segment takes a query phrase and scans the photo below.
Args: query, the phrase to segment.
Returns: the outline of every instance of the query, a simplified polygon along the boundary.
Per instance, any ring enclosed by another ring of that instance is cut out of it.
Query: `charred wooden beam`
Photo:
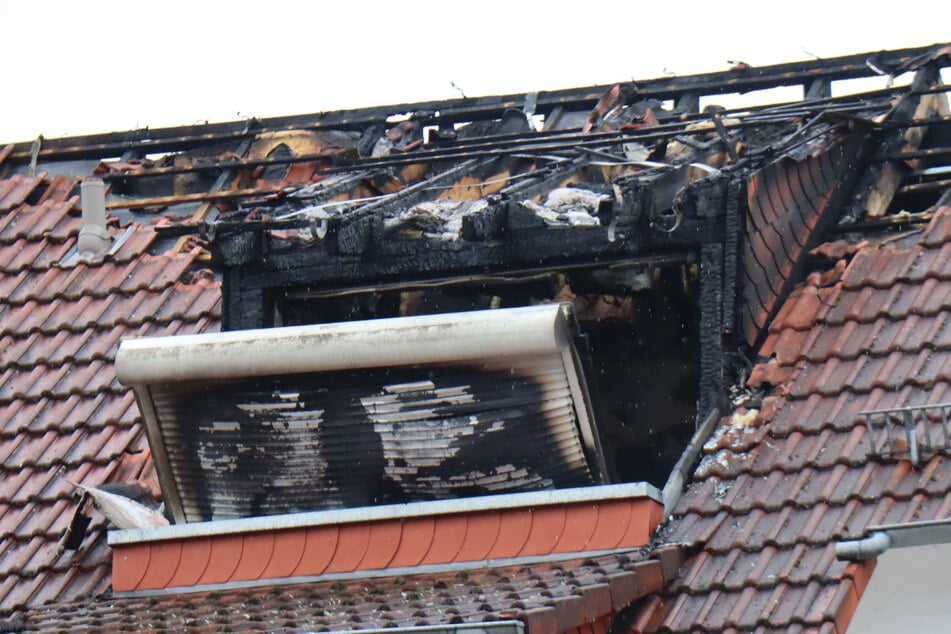
[[[815,79],[807,83],[804,88],[804,100],[827,99],[832,96],[831,85],[831,80],[826,78]]]
[[[273,325],[273,293],[264,286],[247,283],[245,264],[259,260],[263,251],[263,240],[260,234],[243,233],[227,235],[212,242],[213,251],[223,264],[222,289],[223,304],[222,309],[222,330],[236,330],[269,327]]]
[[[292,164],[317,161],[334,160],[340,158],[340,152],[321,152],[293,156],[269,157],[253,159],[230,158],[226,160],[202,162],[191,165],[185,165],[122,170],[106,173],[99,176],[104,180],[132,179],[182,174],[205,171],[223,171]],[[250,139],[245,139],[242,144],[248,143]],[[237,156],[243,152],[235,152]]]
[[[677,229],[672,224],[668,225],[662,215],[672,210],[680,194],[686,191],[690,183],[690,176],[693,169],[690,165],[682,165],[630,180],[621,184],[624,200],[622,212],[626,212],[621,218],[622,224],[632,224],[643,218],[652,226],[661,231],[672,232]],[[675,219],[670,221],[679,224],[683,219]]]
[[[359,130],[397,115],[412,113],[424,124],[441,124],[498,118],[507,110],[523,108],[527,97],[525,93],[507,95],[412,103],[311,114],[196,125],[47,139],[39,155],[40,160],[54,160],[70,158],[118,156],[130,148],[138,148],[148,152],[178,150],[245,138],[255,130],[324,129]],[[633,83],[633,99],[676,99],[685,93],[716,94],[750,91],[779,86],[794,85],[820,80],[838,80],[869,76],[875,73],[866,65],[870,52],[842,57],[789,63],[680,77],[654,79]],[[548,115],[560,108],[584,110],[593,108],[611,85],[538,92],[535,112]],[[940,47],[928,46],[876,53],[878,65],[889,68],[901,68],[935,52]],[[16,143],[12,159],[21,162],[28,161],[31,141]]]
[[[712,117],[717,133],[721,140],[725,149],[733,162],[737,161],[739,157],[733,142],[728,135],[726,128],[719,113],[715,112]]]
[[[876,160],[881,161],[907,160],[920,159],[944,158],[951,155],[951,147],[941,147],[937,148],[930,148],[919,150],[897,152],[877,157]]]
[[[113,200],[106,203],[106,210],[121,209],[137,209],[153,207],[160,208],[175,204],[191,202],[200,202],[237,199],[242,198],[262,198],[284,192],[286,188],[278,187],[264,187],[266,188],[232,190],[202,193],[176,195],[126,200]]]
[[[317,173],[329,174],[360,168],[379,168],[400,166],[419,161],[448,159],[457,160],[493,155],[502,152],[557,151],[567,146],[582,147],[607,141],[619,143],[634,140],[642,142],[658,141],[675,137],[684,133],[690,124],[710,119],[708,114],[694,114],[676,121],[663,123],[643,129],[584,133],[576,129],[485,136],[441,142],[432,147],[378,157],[353,158],[341,152],[324,152],[290,156],[203,162],[187,166],[174,166],[118,171],[103,175],[104,180],[137,179],[189,173],[249,168],[317,161],[330,163],[317,168]],[[769,106],[722,111],[725,116],[735,112],[749,113],[729,125],[741,128],[787,123],[790,118],[812,114],[819,102],[802,102],[791,109]],[[863,100],[861,95],[844,97],[840,105],[826,104],[825,112],[863,111],[876,107],[875,103]],[[182,151],[212,143],[207,138],[201,143],[182,138],[183,146],[151,146],[152,140],[144,141],[147,151],[172,150]],[[93,148],[89,150],[93,156],[111,155],[103,148]],[[64,156],[49,154],[45,159],[68,158]],[[252,135],[241,135],[246,143]],[[840,103],[834,98],[831,103]]]
[[[928,117],[906,121],[885,121],[874,125],[878,129],[907,128],[947,124],[951,123],[951,116],[946,115]]]
[[[212,192],[220,192],[229,184],[234,185],[233,181],[235,176],[235,170],[226,169],[221,172],[210,190]],[[198,211],[192,216],[192,221],[203,221],[207,218],[213,207],[213,201],[205,201],[200,207]],[[245,139],[238,147],[235,154],[240,157],[244,158],[252,146],[252,139]]]
[[[700,248],[700,330],[702,334],[700,342],[700,387],[697,412],[699,417],[705,417],[712,409],[720,409],[725,403],[729,378],[725,374],[724,315],[724,247],[722,243],[710,242]]]
[[[846,219],[875,218],[885,215],[901,183],[910,169],[902,163],[895,161],[880,163],[877,168],[869,169],[863,174],[856,189],[856,194],[846,215]],[[935,95],[914,96],[905,95],[891,113],[890,120],[901,122],[915,121],[928,118],[938,113],[940,99]],[[884,132],[875,154],[890,155],[904,151],[904,148],[918,149],[927,129],[923,127],[901,127]],[[912,85],[912,91],[918,91],[940,83],[940,77],[937,68],[927,67],[917,72]]]
[[[498,239],[506,228],[507,220],[507,207],[501,204],[499,197],[495,196],[490,199],[488,207],[481,211],[463,216],[462,223],[461,236],[464,241],[484,241]]]
[[[897,193],[902,194],[915,193],[933,191],[939,191],[951,187],[951,179],[944,179],[940,180],[932,181],[907,185],[903,186],[898,189]]]
[[[290,289],[301,286],[325,288],[387,283],[391,282],[410,285],[417,280],[473,274],[502,273],[527,267],[570,265],[576,263],[607,262],[631,258],[634,253],[644,253],[642,241],[636,235],[629,239],[610,241],[606,227],[577,227],[528,229],[508,234],[504,241],[468,242],[463,241],[449,242],[431,239],[389,241],[375,246],[372,259],[356,254],[334,254],[318,249],[273,249],[243,268],[242,284],[256,288]]]
[[[271,292],[267,288],[249,286],[243,282],[243,271],[239,268],[226,268],[222,278],[223,291],[222,330],[228,331],[265,328],[274,326],[274,305]]]
[[[699,101],[700,95],[695,92],[686,92],[679,96],[676,102],[675,107],[687,113],[700,113]]]

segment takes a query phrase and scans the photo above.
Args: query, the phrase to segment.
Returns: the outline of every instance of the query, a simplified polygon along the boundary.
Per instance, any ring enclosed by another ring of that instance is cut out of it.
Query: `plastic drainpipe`
[[[875,532],[863,539],[836,543],[835,549],[837,558],[841,560],[856,561],[862,561],[878,557],[888,549],[892,543],[891,539],[886,532]]]

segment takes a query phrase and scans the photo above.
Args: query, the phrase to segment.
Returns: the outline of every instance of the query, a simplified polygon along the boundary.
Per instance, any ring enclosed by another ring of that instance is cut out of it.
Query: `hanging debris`
[[[542,204],[537,204],[529,200],[522,201],[522,205],[533,212],[549,226],[597,226],[602,224],[599,215],[604,207],[610,202],[612,196],[580,188],[565,187],[554,189],[549,192]]]
[[[123,529],[145,528],[161,526],[167,526],[169,522],[162,513],[126,496],[115,493],[111,493],[101,488],[88,486],[69,481],[74,486],[90,496],[96,508],[111,522],[118,528]]]

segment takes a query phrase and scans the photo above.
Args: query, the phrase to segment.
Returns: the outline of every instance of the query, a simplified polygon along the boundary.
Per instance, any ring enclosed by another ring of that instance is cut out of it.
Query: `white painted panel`
[[[900,632],[951,632],[951,543],[907,548],[894,548],[887,551],[880,557],[870,582],[860,601],[858,609],[848,629],[849,634],[894,634]]]

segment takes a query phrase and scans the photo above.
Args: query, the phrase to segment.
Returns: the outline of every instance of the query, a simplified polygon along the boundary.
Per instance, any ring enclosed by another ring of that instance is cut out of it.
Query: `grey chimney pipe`
[[[82,216],[83,225],[79,233],[77,249],[81,255],[95,257],[101,256],[107,251],[111,244],[111,239],[106,227],[105,194],[105,185],[102,179],[93,177],[83,179],[81,186],[81,194]]]

